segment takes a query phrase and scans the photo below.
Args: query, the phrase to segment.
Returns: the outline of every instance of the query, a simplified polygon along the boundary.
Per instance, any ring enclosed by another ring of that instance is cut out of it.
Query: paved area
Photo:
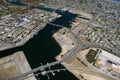
[[[27,61],[25,56],[24,55],[22,51],[18,52],[17,52],[12,55],[10,55],[6,57],[1,58],[0,61],[0,80],[6,80],[11,77],[16,76],[16,75],[24,73],[31,70],[31,69]],[[29,75],[22,79],[23,80],[36,80],[36,79],[33,75],[32,73],[31,75]]]
[[[80,51],[75,57],[77,58],[73,58],[75,59],[70,62],[72,63],[67,64],[69,63],[63,62],[62,64],[68,69],[81,69],[79,70],[69,70],[72,74],[73,72],[73,76],[74,74],[78,79],[83,80],[116,80],[112,78],[107,76],[108,75],[101,74],[98,70],[97,72],[94,68],[90,67],[92,68],[87,67],[90,66],[90,65],[86,59],[85,58],[85,54],[90,50],[88,49],[86,50]],[[59,55],[57,58],[57,60],[61,59],[59,58],[58,57],[62,55]]]

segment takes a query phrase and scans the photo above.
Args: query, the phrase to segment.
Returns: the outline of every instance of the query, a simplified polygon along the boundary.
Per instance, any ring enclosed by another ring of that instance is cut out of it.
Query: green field
[[[86,0],[79,0],[79,3],[82,4],[86,3],[88,1]]]
[[[94,30],[99,32],[103,34],[106,34],[106,31],[103,29],[99,27],[95,27]]]
[[[97,51],[96,51],[92,49],[90,49],[90,50],[86,56],[87,59],[89,63],[95,62],[96,61],[95,58],[97,54]]]
[[[17,11],[16,9],[9,9],[7,10],[1,10],[0,12],[0,16],[7,15],[7,14],[11,14]]]

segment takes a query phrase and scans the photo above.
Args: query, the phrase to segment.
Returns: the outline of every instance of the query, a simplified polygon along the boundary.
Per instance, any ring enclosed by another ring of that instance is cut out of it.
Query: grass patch
[[[81,4],[83,4],[87,3],[87,0],[79,0],[80,5]]]
[[[95,27],[94,30],[102,33],[102,34],[106,34],[106,31],[103,29],[99,27]]]
[[[87,59],[89,63],[95,62],[96,61],[95,58],[97,53],[98,52],[92,49],[90,49],[90,50],[86,56]]]
[[[16,9],[7,9],[9,10],[4,10],[0,11],[0,16],[7,15],[7,14],[11,14],[17,11]]]

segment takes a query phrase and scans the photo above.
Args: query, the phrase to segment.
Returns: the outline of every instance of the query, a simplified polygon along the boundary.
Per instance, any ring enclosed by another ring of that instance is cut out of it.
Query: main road
[[[8,79],[6,80],[14,80],[23,78],[31,74],[40,70],[42,71],[43,70],[46,68],[48,68],[57,64],[59,64],[68,60],[73,56],[76,54],[77,54],[78,51],[85,49],[89,47],[90,47],[94,46],[95,48],[95,46],[96,45],[85,44],[79,40],[79,38],[77,37],[80,37],[75,34],[70,30],[72,29],[66,28],[63,26],[51,23],[49,23],[47,24],[53,25],[59,27],[64,27],[66,30],[67,31],[72,34],[74,41],[76,41],[76,46],[71,50],[70,51],[68,55],[62,59],[58,61],[53,62],[39,67],[32,70],[28,72],[18,75]],[[96,47],[97,47],[101,48],[102,47],[97,45]],[[105,49],[105,48],[104,47],[104,49]]]
[[[77,43],[77,46],[76,46],[71,50],[67,56],[62,59],[58,61],[53,62],[39,67],[32,70],[28,72],[18,75],[8,79],[6,80],[14,80],[23,78],[31,74],[40,70],[42,70],[49,67],[53,66],[60,63],[64,62],[69,59],[79,51],[88,47],[84,45],[79,39],[69,28],[65,28],[67,31],[73,35],[74,41],[78,42]],[[62,27],[64,26],[58,25],[56,26],[60,26]],[[51,25],[52,25],[52,24],[51,23]],[[55,27],[55,24],[54,25]]]

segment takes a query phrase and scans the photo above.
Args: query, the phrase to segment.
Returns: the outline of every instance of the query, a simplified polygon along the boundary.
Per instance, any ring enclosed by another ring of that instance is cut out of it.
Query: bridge
[[[98,48],[102,48],[102,46],[97,46],[99,45],[95,46],[97,45],[86,44],[82,43],[79,39],[77,35],[72,32],[71,29],[67,28],[64,26],[63,26],[56,24],[45,22],[46,23],[50,25],[54,25],[53,26],[65,28],[66,30],[67,31],[72,34],[72,35],[74,39],[74,41],[78,42],[77,43],[77,46],[76,46],[71,50],[70,51],[67,56],[66,56],[62,59],[58,61],[55,61],[51,63],[44,65],[43,65],[28,72],[18,75],[8,79],[6,80],[14,80],[24,78],[24,77],[36,72],[40,70],[41,71],[45,69],[46,68],[48,68],[57,64],[59,64],[68,60],[73,56],[76,54],[77,54],[78,51],[85,49],[89,47],[95,47],[96,46]],[[44,22],[43,20],[42,22]],[[106,48],[105,47],[105,49],[106,49]],[[53,71],[54,71],[54,70],[53,69]]]
[[[74,39],[77,43],[78,45],[73,48],[69,53],[67,56],[62,59],[58,61],[53,62],[45,65],[43,65],[28,72],[18,75],[8,79],[6,80],[14,80],[24,78],[24,77],[36,72],[40,70],[42,71],[43,70],[46,68],[48,68],[57,64],[64,62],[68,60],[79,51],[83,49],[85,49],[89,47],[87,45],[82,43],[79,39],[77,35],[72,32],[69,28],[66,28],[67,31],[73,35]],[[65,26],[63,26],[56,24],[51,23],[42,21],[43,22],[48,24],[51,25],[58,27],[65,28]],[[48,73],[52,71],[47,71],[47,73]],[[66,69],[62,69],[60,70],[64,70]],[[79,17],[81,17],[80,15]],[[89,46],[91,46],[90,44]],[[101,47],[100,45],[99,47]],[[53,71],[55,71],[54,69]],[[84,17],[84,19],[85,19],[85,18]],[[57,69],[57,71],[58,71],[58,70]]]
[[[34,69],[28,72],[18,75],[8,79],[6,80],[14,80],[22,78],[36,72],[40,70],[42,70],[49,67],[53,66],[60,63],[64,62],[69,59],[74,55],[80,50],[87,48],[86,47],[77,37],[69,28],[65,28],[65,26],[63,26],[56,24],[45,22],[45,23],[55,26],[64,28],[63,27],[67,30],[67,31],[73,35],[74,39],[77,43],[78,45],[73,48],[66,57],[65,57],[61,60],[50,63],[48,64],[50,65],[47,64]],[[43,20],[42,22],[44,22]]]
[[[65,57],[61,60],[50,63],[48,64],[50,65],[47,64],[34,69],[30,71],[16,76],[6,80],[14,80],[22,78],[31,74],[40,70],[42,70],[49,67],[53,66],[60,63],[64,62],[69,59],[74,55],[76,54],[74,53],[76,53],[81,49],[79,47],[75,47],[71,52],[70,50],[70,53]]]
[[[67,70],[71,71],[75,70],[88,71],[86,72],[90,71],[90,72],[92,71],[87,69],[81,68],[60,68],[62,69],[49,70],[38,73],[34,74],[37,76],[40,75],[47,75],[47,78],[50,79],[49,75],[48,74],[48,73],[52,73],[52,75],[55,75],[55,72],[67,71]]]

